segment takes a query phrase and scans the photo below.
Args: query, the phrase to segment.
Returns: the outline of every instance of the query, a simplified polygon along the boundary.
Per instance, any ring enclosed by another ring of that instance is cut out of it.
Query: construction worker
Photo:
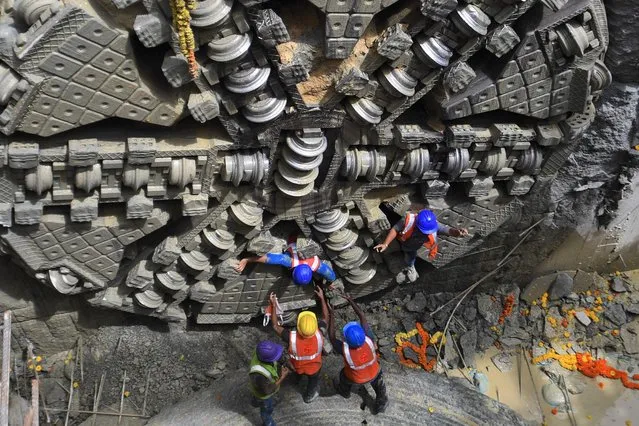
[[[429,251],[429,257],[432,261],[438,253],[437,234],[441,234],[454,237],[463,237],[468,235],[468,230],[464,228],[454,228],[438,223],[435,215],[431,210],[425,209],[416,214],[408,212],[405,217],[396,223],[388,233],[383,243],[377,245],[373,248],[379,252],[384,252],[395,238],[400,242],[400,246],[403,253],[406,266],[397,276],[398,283],[409,282],[415,282],[419,276],[414,266],[417,255],[417,251],[423,246]]]
[[[308,259],[300,259],[297,253],[297,249],[296,244],[297,236],[293,236],[289,238],[287,249],[285,253],[268,253],[264,256],[245,258],[241,260],[235,268],[238,272],[242,272],[248,263],[262,263],[274,265],[280,265],[293,270],[292,271],[293,282],[298,285],[303,286],[308,285],[312,280],[314,271],[316,272],[329,282],[335,281],[336,277],[335,273],[331,267],[326,263],[321,261],[318,256],[314,256]]]
[[[289,360],[294,372],[300,378],[305,375],[308,379],[307,387],[303,397],[304,403],[310,403],[319,396],[320,380],[320,373],[322,365],[323,336],[320,327],[326,329],[328,320],[328,309],[322,288],[316,287],[315,292],[320,302],[322,309],[322,319],[318,321],[315,313],[308,311],[303,311],[298,314],[296,330],[284,329],[276,320],[271,322],[274,330],[284,341],[288,342],[288,348]],[[275,294],[271,293],[270,297],[272,312],[275,312],[275,305],[276,301]]]
[[[330,311],[329,324],[329,336],[336,352],[342,355],[345,367],[340,371],[339,378],[335,385],[337,392],[345,398],[350,398],[352,385],[363,385],[370,383],[376,394],[375,404],[373,408],[374,415],[385,411],[388,405],[388,400],[382,371],[377,352],[377,346],[373,341],[374,336],[363,313],[350,296],[345,294],[343,296],[353,308],[359,318],[359,322],[353,321],[347,323],[342,330],[344,341],[337,339],[335,335],[335,322],[333,311]]]
[[[276,343],[269,341],[261,341],[257,346],[250,364],[249,377],[249,387],[253,394],[253,405],[260,408],[260,415],[264,426],[275,426],[276,424],[272,417],[273,411],[273,396],[279,391],[280,385],[289,373],[289,369],[285,366],[281,366],[278,362],[282,356],[283,352],[283,347]]]

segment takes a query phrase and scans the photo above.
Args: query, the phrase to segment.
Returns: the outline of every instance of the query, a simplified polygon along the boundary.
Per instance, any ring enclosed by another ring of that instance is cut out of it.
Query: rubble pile
[[[626,388],[639,390],[639,280],[631,273],[618,273],[608,276],[578,270],[561,271],[536,278],[521,290],[515,283],[499,285],[488,293],[477,292],[460,301],[458,294],[450,293],[427,294],[423,292],[386,301],[375,301],[367,304],[367,317],[377,335],[381,356],[408,367],[441,372],[465,367],[470,374],[476,373],[477,359],[483,352],[494,346],[498,351],[490,360],[501,373],[514,369],[522,350],[530,365],[538,365],[551,381],[542,388],[542,395],[554,414],[569,411],[569,406],[561,388],[572,394],[582,393],[587,385],[605,387],[604,378],[620,381]]]

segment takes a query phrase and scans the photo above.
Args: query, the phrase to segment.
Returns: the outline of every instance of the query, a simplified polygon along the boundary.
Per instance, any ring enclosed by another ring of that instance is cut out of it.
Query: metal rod
[[[531,367],[529,362],[528,357],[522,347],[522,353],[526,362],[531,381],[533,385],[533,388],[536,399],[537,400],[538,408],[542,418],[542,423],[546,424],[545,423],[545,416],[543,411],[542,406],[538,393],[537,387],[535,383],[534,378]]]
[[[147,399],[149,385],[150,375],[150,369],[147,369],[145,384],[144,396],[143,403],[142,411],[142,415],[146,415],[146,411]]]
[[[502,245],[498,245],[500,246],[497,246],[489,248],[476,251],[466,254],[457,258],[458,259],[459,259],[472,256],[474,255],[499,249],[500,248],[505,247]]]
[[[0,391],[1,395],[0,402],[0,424],[3,426],[7,426],[9,422],[9,399],[10,369],[11,347],[11,310],[4,311],[3,317],[4,321],[3,326],[3,336],[2,359],[2,366],[1,387]]]
[[[461,294],[457,296],[450,301],[443,305],[442,307],[449,303],[453,300],[459,296],[461,296],[459,300],[453,309],[449,317],[443,330],[442,335],[445,337],[453,317],[456,311],[459,307],[464,299],[468,295],[480,284],[485,280],[496,273],[500,268],[506,265],[509,261],[506,261],[494,269],[479,280],[473,284]],[[437,356],[437,364],[440,360],[440,354],[443,343],[443,338],[439,344],[439,350]],[[431,313],[431,317],[432,315],[435,313]]]
[[[144,416],[135,414],[119,413],[99,412],[95,411],[81,410],[71,410],[69,411],[73,413],[86,414],[101,415],[112,416],[127,417],[146,418],[150,418],[150,416]],[[59,409],[51,408],[48,410],[55,412],[66,412],[69,410],[64,409]]]
[[[548,217],[546,213],[544,216],[532,225],[526,229],[524,231],[520,232],[519,237],[522,237],[523,235],[531,230],[537,226]]]
[[[39,380],[35,379],[31,379],[31,407],[32,419],[31,426],[39,426]]]
[[[124,402],[124,398],[126,386],[126,370],[124,370],[122,385],[122,389],[121,393],[120,402],[119,412],[120,416],[118,419],[118,424],[120,424],[123,411]]]
[[[532,233],[532,229],[527,232],[513,248],[508,253],[498,264],[497,266],[501,266],[517,249]]]

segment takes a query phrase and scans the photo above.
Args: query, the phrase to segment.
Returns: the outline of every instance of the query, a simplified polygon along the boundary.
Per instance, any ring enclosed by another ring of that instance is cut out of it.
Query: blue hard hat
[[[356,348],[361,346],[364,344],[366,335],[364,330],[358,321],[351,321],[346,324],[343,329],[343,333],[346,343],[351,347]]]
[[[425,234],[431,234],[437,232],[438,228],[436,216],[431,210],[424,209],[420,211],[417,217],[417,226],[420,231]]]
[[[281,358],[283,351],[283,347],[276,343],[267,340],[259,342],[256,349],[257,358],[262,362],[270,363],[278,360]]]
[[[305,286],[311,282],[313,276],[313,272],[310,266],[306,265],[307,264],[303,264],[298,266],[293,269],[293,281],[296,285]]]

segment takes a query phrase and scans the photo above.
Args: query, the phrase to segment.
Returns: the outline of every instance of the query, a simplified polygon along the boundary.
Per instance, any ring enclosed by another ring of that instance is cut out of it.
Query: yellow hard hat
[[[303,311],[298,315],[297,324],[297,329],[300,334],[305,337],[309,337],[315,334],[317,330],[318,326],[317,319],[315,313],[308,311]]]

